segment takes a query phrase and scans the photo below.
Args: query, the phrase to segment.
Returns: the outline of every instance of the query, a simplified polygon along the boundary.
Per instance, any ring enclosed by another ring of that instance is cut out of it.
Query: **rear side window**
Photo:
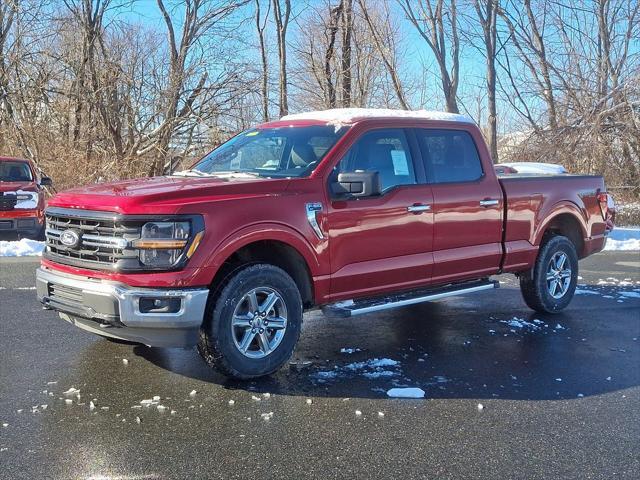
[[[417,129],[416,133],[430,183],[455,183],[476,181],[483,176],[483,170],[476,146],[470,134],[465,131],[453,130]]]
[[[410,185],[416,183],[414,168],[405,134],[402,129],[385,129],[383,130],[375,130],[365,133],[350,149],[337,166],[337,172],[378,171],[380,176],[383,192],[399,185]]]

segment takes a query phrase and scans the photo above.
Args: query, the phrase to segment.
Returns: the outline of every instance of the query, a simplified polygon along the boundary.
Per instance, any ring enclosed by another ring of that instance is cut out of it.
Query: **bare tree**
[[[325,52],[324,63],[324,79],[327,90],[327,108],[336,108],[336,88],[334,84],[332,66],[335,54],[336,40],[339,27],[339,22],[344,6],[344,0],[341,0],[336,6],[330,8],[329,21],[327,28],[328,45]]]
[[[368,27],[372,42],[380,56],[386,68],[392,84],[395,93],[402,109],[406,110],[410,109],[398,71],[397,59],[395,47],[394,37],[392,33],[388,13],[386,10],[385,15],[379,22],[374,18],[364,0],[358,0],[360,11]]]
[[[344,0],[344,5],[342,19],[342,73],[341,77],[342,83],[342,107],[351,107],[351,86],[352,70],[351,64],[352,56],[352,43],[353,21],[353,0]]]
[[[456,0],[450,0],[448,7],[443,0],[398,0],[408,19],[431,49],[438,64],[440,72],[440,78],[445,99],[447,112],[459,113],[456,95],[458,90],[459,72],[460,38],[458,32],[458,24]],[[451,67],[447,66],[450,60]]]
[[[287,114],[289,110],[288,103],[287,59],[287,45],[286,41],[287,31],[289,24],[291,12],[291,4],[290,0],[284,0],[284,12],[281,5],[281,0],[273,0],[273,9],[277,40],[279,60],[279,112],[281,117]]]
[[[268,71],[268,67],[267,52],[265,44],[265,31],[269,15],[269,9],[262,20],[261,15],[260,0],[255,0],[255,16],[256,28],[258,35],[262,69],[261,70],[261,89],[262,111],[262,118],[264,122],[269,122]]]
[[[482,33],[483,44],[486,63],[486,80],[488,111],[488,147],[494,162],[498,162],[497,137],[496,87],[496,69],[497,35],[497,14],[499,6],[499,0],[474,0],[474,6]]]

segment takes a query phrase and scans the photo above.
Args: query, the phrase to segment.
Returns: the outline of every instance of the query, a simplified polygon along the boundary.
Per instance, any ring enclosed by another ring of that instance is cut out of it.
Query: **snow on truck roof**
[[[416,110],[379,109],[366,108],[340,108],[327,110],[306,112],[295,114],[290,114],[282,117],[280,121],[297,120],[308,120],[323,121],[330,125],[344,125],[352,123],[358,120],[378,118],[394,118],[419,119],[437,121],[449,121],[467,123],[474,123],[472,119],[465,115],[436,111]]]

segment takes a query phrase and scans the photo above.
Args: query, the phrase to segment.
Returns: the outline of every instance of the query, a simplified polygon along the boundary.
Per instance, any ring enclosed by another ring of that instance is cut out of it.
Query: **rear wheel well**
[[[216,274],[212,282],[212,291],[214,295],[220,291],[232,273],[245,266],[258,263],[267,263],[278,267],[285,271],[294,281],[299,289],[304,307],[310,307],[314,304],[312,279],[310,271],[304,257],[294,248],[284,242],[273,240],[265,240],[248,244],[231,254],[224,262]]]
[[[566,213],[557,216],[547,225],[541,243],[540,247],[547,243],[552,236],[562,235],[569,239],[573,244],[576,250],[578,257],[581,258],[584,245],[584,240],[580,223],[573,215]]]

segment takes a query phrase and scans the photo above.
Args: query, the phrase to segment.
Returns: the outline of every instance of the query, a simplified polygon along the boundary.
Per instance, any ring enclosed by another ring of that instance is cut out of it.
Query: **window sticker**
[[[410,172],[406,155],[404,150],[391,150],[391,154],[394,170],[394,174],[398,176],[408,176]]]
[[[257,130],[253,130],[255,131],[251,131],[246,134],[244,135],[248,137],[259,135],[257,134],[261,133]]]

